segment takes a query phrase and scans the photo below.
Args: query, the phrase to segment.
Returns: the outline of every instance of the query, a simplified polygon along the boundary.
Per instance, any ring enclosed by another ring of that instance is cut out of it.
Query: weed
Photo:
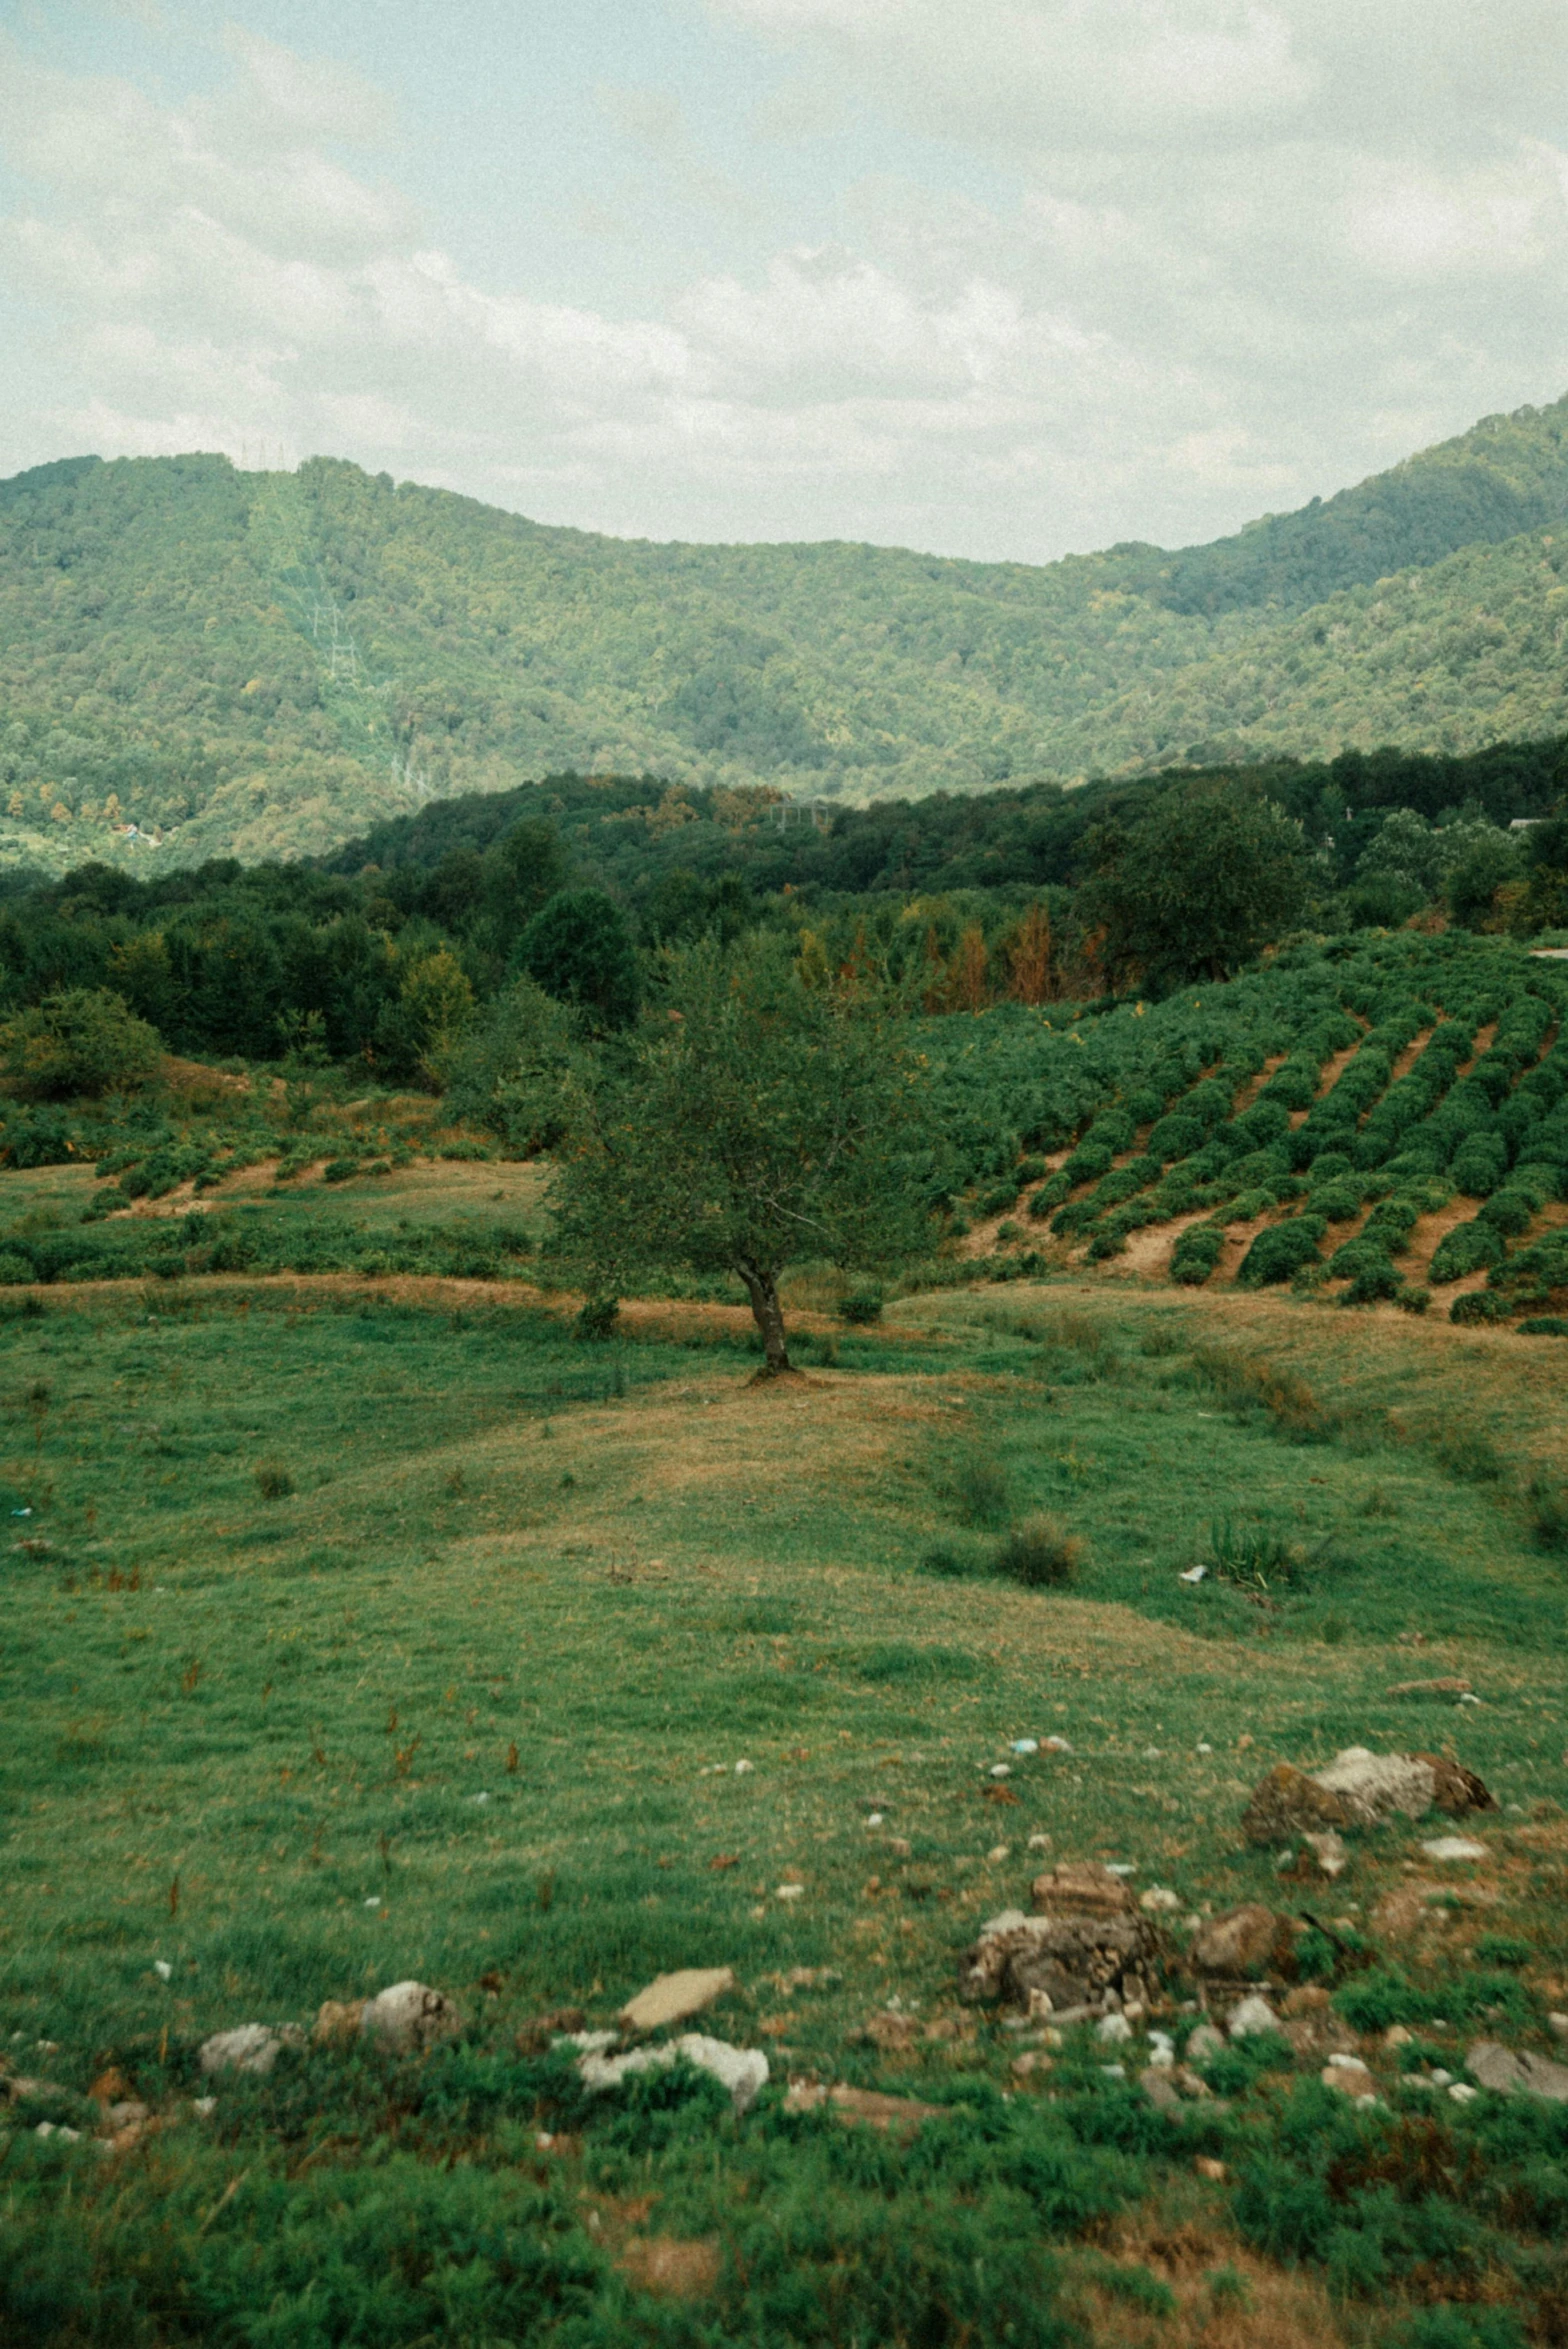
[[[1262,1358],[1241,1355],[1230,1349],[1203,1343],[1191,1349],[1194,1370],[1229,1408],[1243,1412],[1260,1409],[1266,1412],[1280,1433],[1296,1442],[1328,1442],[1341,1430],[1339,1415],[1326,1409],[1306,1383]]]
[[[935,1576],[948,1579],[961,1579],[971,1577],[976,1570],[974,1563],[950,1544],[938,1544],[926,1550],[920,1561],[922,1571]]]
[[[258,1466],[254,1473],[254,1481],[258,1492],[264,1500],[275,1501],[293,1496],[296,1488],[293,1476],[286,1467],[276,1462],[268,1462]]]
[[[1212,1522],[1209,1529],[1207,1561],[1216,1578],[1259,1595],[1301,1587],[1304,1560],[1299,1550],[1267,1527],[1239,1524],[1227,1517]]]
[[[1473,1424],[1451,1414],[1434,1415],[1416,1424],[1414,1431],[1445,1474],[1460,1482],[1475,1484],[1499,1484],[1507,1478],[1507,1463],[1490,1436]]]
[[[994,1571],[1031,1588],[1064,1587],[1074,1582],[1083,1557],[1083,1543],[1067,1533],[1055,1520],[1042,1514],[1028,1517],[1007,1536],[994,1555]]]
[[[845,1293],[838,1306],[839,1319],[852,1326],[870,1326],[881,1320],[885,1303],[880,1292],[873,1290],[856,1290]]]
[[[987,1529],[1005,1523],[1009,1512],[1010,1493],[1008,1477],[1002,1464],[989,1452],[970,1450],[961,1453],[949,1472],[947,1487],[954,1513],[962,1525]]]

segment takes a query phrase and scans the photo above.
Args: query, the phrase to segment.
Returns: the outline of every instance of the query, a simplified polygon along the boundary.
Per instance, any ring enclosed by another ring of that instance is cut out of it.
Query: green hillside
[[[1497,419],[1335,498],[1174,555],[1138,545],[1040,567],[963,563],[856,545],[704,547],[620,541],[551,527],[322,458],[289,475],[239,474],[223,457],[59,462],[0,484],[0,861],[58,871],[94,855],[145,865],[325,852],[374,824],[455,792],[500,790],[547,771],[649,773],[721,789],[760,783],[854,803],[1281,753],[1311,758],[1386,744],[1449,754],[1568,728],[1568,697],[1558,653],[1568,551],[1568,402]]]

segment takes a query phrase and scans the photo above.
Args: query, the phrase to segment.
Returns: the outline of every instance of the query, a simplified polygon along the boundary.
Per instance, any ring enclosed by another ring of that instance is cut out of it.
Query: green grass
[[[1297,2160],[1277,2070],[1220,2117],[1168,2122],[1085,2058],[1061,2057],[1049,2093],[1001,2101],[1016,2041],[955,2006],[956,1958],[982,1915],[1026,1897],[1041,1856],[1117,1858],[1199,1910],[1249,1898],[1313,1906],[1235,1832],[1248,1787],[1271,1761],[1449,1738],[1515,1810],[1482,1828],[1508,1874],[1485,1931],[1526,1937],[1533,1962],[1506,1977],[1531,2015],[1567,1954],[1550,1836],[1530,1808],[1568,1804],[1559,1649],[1564,1568],[1532,1540],[1526,1479],[1559,1441],[1550,1362],[1504,1335],[1333,1315],[1277,1297],[1213,1300],[1060,1288],[905,1300],[799,1385],[754,1389],[745,1332],[716,1310],[642,1319],[608,1347],[525,1305],[448,1311],[366,1290],[217,1290],[192,1281],[17,1306],[0,1318],[0,1466],[13,1535],[50,1546],[0,1555],[0,1999],[11,2062],[60,2083],[59,2119],[111,2061],[154,2103],[190,2091],[200,2038],[239,2021],[290,2020],[412,1974],[449,1992],[469,2023],[461,2049],[402,2069],[315,2052],[113,2160],[16,2130],[0,2147],[0,2302],[18,2339],[278,2343],[524,2340],[1065,2342],[1073,2241],[1177,2192],[1194,2152],[1223,2153],[1238,2178]],[[558,2064],[512,2053],[519,2022],[569,2004],[601,2022],[657,1970],[724,1962],[740,1981],[710,2026],[793,2071],[910,2091],[955,2109],[909,2154],[767,2099],[738,2130],[695,2081],[587,2108]],[[720,2280],[689,2305],[651,2297],[611,2257],[627,2227],[717,2242]],[[1070,1593],[999,1579],[987,1516],[1051,1515],[1083,1548]],[[1278,1591],[1178,1580],[1223,1522],[1266,1529],[1306,1562]],[[1352,1876],[1325,1896],[1363,1929],[1421,1835],[1404,1826],[1358,1843]],[[1408,2272],[1360,2226],[1364,2275],[1305,2243],[1365,2335]],[[1279,2179],[1209,2201],[1225,2242],[1278,2259]],[[1475,1923],[1464,1905],[1436,1913],[1440,1949],[1383,1953],[1426,1987],[1467,1964]],[[1487,1701],[1455,1718],[1387,1696],[1394,1681],[1462,1670]],[[892,1997],[945,2034],[890,2052],[858,2031]],[[1489,2260],[1533,2234],[1500,2206],[1484,2219]],[[1452,1470],[1484,1437],[1502,1465],[1482,1482]],[[1072,1754],[1013,1756],[1012,1739],[1056,1733]],[[340,2244],[326,2301],[309,2298],[327,2243]],[[832,1978],[792,1992],[774,1979],[804,1966]],[[944,1544],[968,1575],[921,1570]],[[540,2157],[540,2125],[581,2147]]]

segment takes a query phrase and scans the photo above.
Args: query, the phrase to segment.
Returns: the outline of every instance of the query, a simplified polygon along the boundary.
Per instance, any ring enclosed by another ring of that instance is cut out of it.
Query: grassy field
[[[0,2338],[17,2341],[891,2343],[1407,2341],[1452,2348],[1559,2339],[1568,2128],[1492,2097],[1434,2112],[1370,2033],[1383,2108],[1353,2111],[1275,2041],[1223,2080],[1225,2108],[1169,2119],[1075,2044],[1021,2079],[1017,2037],[956,2001],[958,1953],[1049,1858],[1114,1858],[1197,1914],[1252,1898],[1321,1912],[1414,2002],[1459,2017],[1422,2043],[1457,2069],[1478,1999],[1527,2045],[1568,1997],[1568,1792],[1556,1487],[1567,1478],[1557,1342],[1285,1297],[1084,1278],[909,1297],[867,1332],[805,1315],[802,1380],[758,1388],[744,1317],[717,1306],[642,1307],[614,1346],[580,1345],[521,1285],[317,1278],[12,1291],[0,1328],[6,1541],[0,1577],[0,1991],[11,2067],[54,2084],[0,2127]],[[1453,1748],[1497,1793],[1484,1863],[1434,1869],[1414,1825],[1361,1838],[1339,1886],[1284,1886],[1236,1827],[1249,1788],[1273,1761],[1319,1762],[1343,1746]],[[598,2025],[659,1970],[727,1963],[739,1984],[705,2027],[769,2053],[775,2082],[744,2124],[694,2075],[591,2103],[525,2026],[565,2007]],[[464,2040],[417,2065],[312,2049],[191,2115],[202,2036],[247,2021],[286,2022],[413,1975],[457,2000]],[[526,1174],[482,1165],[345,1185],[323,1212],[532,1214]],[[803,2075],[917,2096],[944,2109],[908,2147],[783,2107],[783,2081]],[[1083,1545],[1069,1589],[1025,1590],[991,1570],[1007,1527],[1043,1509]],[[95,2118],[85,2093],[111,2068],[168,2123],[119,2154],[35,2131]],[[1463,1675],[1483,1702],[1439,1709],[1389,1695],[1399,1681]],[[78,1176],[7,1176],[9,1214],[47,1209]],[[1071,1752],[1017,1756],[1012,1741],[1057,1735]],[[1502,1990],[1487,1951],[1514,1942]]]

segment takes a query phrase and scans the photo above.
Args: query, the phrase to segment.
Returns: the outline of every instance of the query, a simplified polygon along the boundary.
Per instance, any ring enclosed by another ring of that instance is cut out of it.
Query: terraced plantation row
[[[1071,1014],[1036,1040],[1027,1079],[1011,1095],[1021,1125],[970,1158],[974,1176],[953,1218],[961,1244],[1003,1278],[1083,1261],[1170,1277],[1187,1286],[1288,1284],[1354,1304],[1391,1300],[1418,1312],[1444,1297],[1456,1322],[1513,1321],[1527,1334],[1568,1334],[1568,1039],[1561,1027],[1568,977],[1556,960],[1472,936],[1397,934],[1370,946],[1354,941],[1290,950],[1257,975],[1161,1003]],[[943,1082],[972,1115],[1023,1039],[950,1057]]]

